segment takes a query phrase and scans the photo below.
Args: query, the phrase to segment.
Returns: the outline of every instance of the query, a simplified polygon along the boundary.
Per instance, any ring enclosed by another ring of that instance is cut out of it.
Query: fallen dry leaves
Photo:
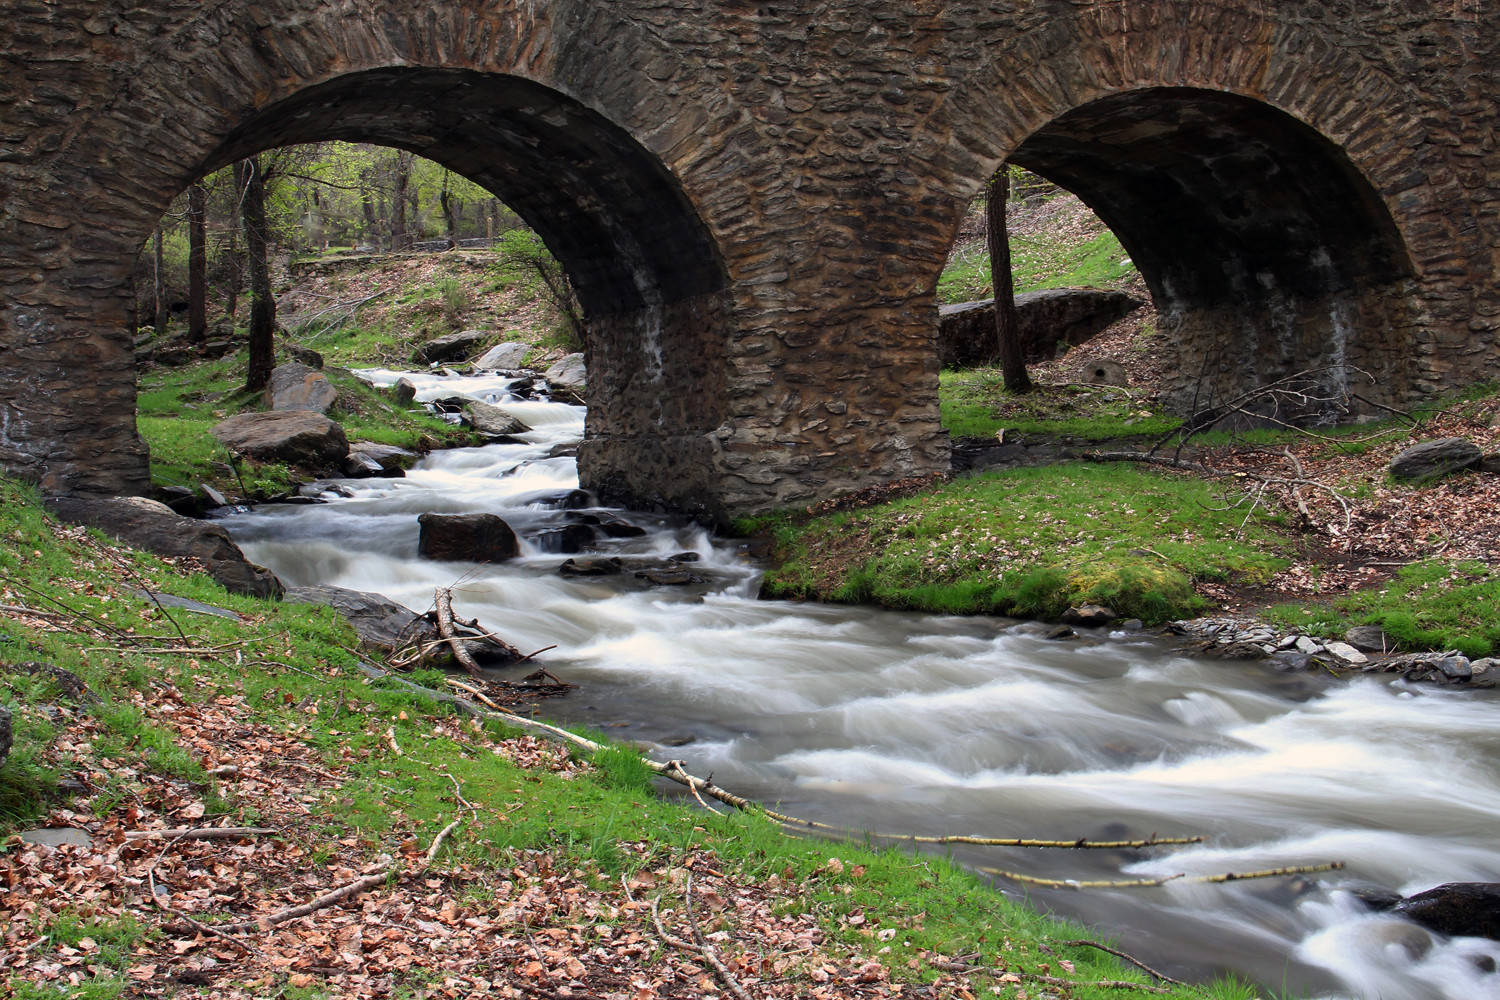
[[[91,846],[14,845],[0,859],[0,967],[39,982],[75,983],[112,972],[99,964],[101,945],[90,937],[66,947],[50,943],[43,930],[62,912],[114,922],[129,918],[162,931],[134,941],[125,970],[129,997],[169,996],[187,987],[210,987],[218,998],[262,997],[282,986],[315,987],[326,997],[382,997],[404,988],[418,996],[597,997],[626,1000],[714,995],[726,989],[703,956],[664,944],[650,921],[654,901],[670,934],[701,939],[741,988],[758,997],[887,997],[903,992],[877,960],[830,954],[814,916],[781,912],[798,887],[775,876],[758,884],[742,884],[699,851],[668,857],[659,844],[620,843],[634,875],[614,885],[547,850],[498,854],[493,864],[443,862],[421,871],[427,845],[408,828],[377,838],[354,832],[328,839],[324,808],[350,771],[311,751],[296,735],[259,724],[243,696],[218,696],[200,705],[169,684],[157,684],[136,706],[220,779],[220,795],[279,829],[275,836],[234,839],[126,839],[129,831],[236,824],[235,816],[210,814],[201,787],[91,754],[100,726],[87,714],[56,706],[63,728],[53,752],[95,764],[72,775],[87,792],[45,824],[87,830]],[[519,765],[574,776],[588,768],[562,749],[529,736],[495,741],[466,720],[435,719],[433,732],[480,752],[500,753]],[[271,929],[230,936],[202,932],[216,920],[253,920],[385,869],[395,872],[386,885]],[[502,812],[518,803],[479,802],[475,810]],[[455,785],[455,814],[470,805]],[[390,754],[418,753],[391,740]],[[683,905],[691,888],[693,918]]]

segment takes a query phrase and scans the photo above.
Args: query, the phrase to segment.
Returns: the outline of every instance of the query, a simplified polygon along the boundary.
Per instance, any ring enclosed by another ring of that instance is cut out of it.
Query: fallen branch
[[[957,962],[931,962],[931,967],[944,971],[959,974],[983,973],[1017,977],[1010,982],[1024,980],[1058,987],[1090,987],[1098,989],[1114,989],[1131,990],[1158,995],[1171,995],[1172,991],[1159,987],[1122,980],[1076,981],[1041,974],[1016,971],[998,967],[989,967]]]
[[[438,630],[443,639],[447,641],[457,659],[472,676],[481,675],[481,668],[456,634],[451,603],[451,591],[445,588],[438,588],[435,593]]]
[[[690,873],[686,888],[687,904],[692,932],[699,943],[691,943],[668,933],[662,924],[659,914],[660,897],[652,901],[651,909],[652,921],[659,935],[668,945],[701,956],[712,968],[719,979],[738,1000],[752,1000],[748,994],[714,951],[704,942],[692,916],[691,898],[692,878]]]
[[[310,914],[356,895],[388,881],[395,873],[392,868],[378,873],[366,876],[298,906],[284,909],[260,917],[254,920],[219,925],[215,925],[219,931],[238,932],[256,930],[266,930],[278,925]],[[420,874],[430,867],[443,842],[463,820],[455,820],[438,833],[431,844],[422,864],[413,870],[412,874]]]
[[[1046,879],[982,866],[979,871],[1015,882],[1049,888],[1086,889],[1150,888],[1163,886],[1174,881],[1192,884],[1215,884],[1235,881],[1321,873],[1343,870],[1345,862],[1333,862],[1320,865],[1282,868],[1242,873],[1230,872],[1216,875],[1191,877],[1181,874],[1155,879],[1123,880],[1097,880],[1091,881]]]
[[[244,827],[211,827],[207,828],[177,828],[157,830],[137,830],[127,831],[124,835],[127,840],[152,841],[171,839],[177,840],[186,839],[239,839],[247,837],[273,835],[278,834],[279,830],[268,828]]]
[[[248,953],[263,957],[263,953],[251,944],[238,940],[224,927],[215,927],[201,922],[162,899],[155,881],[154,874],[156,869],[169,850],[180,840],[187,836],[185,831],[163,847],[147,871],[148,890],[153,903],[165,912],[177,917],[183,921],[195,932],[221,939]]]

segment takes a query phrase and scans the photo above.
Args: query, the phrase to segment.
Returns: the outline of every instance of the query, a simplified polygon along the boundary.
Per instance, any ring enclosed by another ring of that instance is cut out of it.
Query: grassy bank
[[[440,997],[486,990],[624,990],[639,998],[714,993],[723,988],[701,956],[666,942],[652,921],[652,903],[676,935],[698,923],[739,979],[762,995],[896,996],[912,984],[936,983],[939,996],[1036,995],[1041,976],[1050,995],[1083,1000],[1126,995],[1095,980],[1146,981],[1095,950],[1061,945],[1083,932],[1019,907],[941,859],[789,837],[755,814],[717,816],[659,798],[634,754],[614,747],[585,760],[503,726],[457,717],[406,689],[372,682],[358,670],[352,631],[326,610],[234,597],[209,580],[51,522],[25,489],[0,482],[1,551],[0,698],[15,714],[17,746],[0,771],[0,830],[14,831],[38,822],[85,828],[96,838],[93,849],[43,850],[9,839],[0,842],[3,980],[12,996]],[[232,943],[184,923],[250,918],[306,900],[371,871],[389,876],[362,897]],[[124,831],[195,824],[274,827],[278,832],[244,841],[128,842]],[[238,612],[243,621],[161,610],[129,592],[136,583]],[[87,694],[56,674],[16,668],[35,659],[61,667],[87,684]],[[997,971],[958,975],[942,964],[972,954]],[[424,871],[427,846],[456,817],[463,820]],[[1254,992],[1228,985],[1173,996],[1244,997]]]
[[[142,375],[137,405],[137,427],[150,448],[152,485],[195,488],[203,482],[231,495],[271,496],[283,493],[305,478],[305,473],[277,463],[237,462],[211,434],[211,428],[233,414],[266,409],[263,396],[241,394],[248,359],[244,350],[215,361],[202,361],[175,368],[156,368]],[[397,405],[393,390],[377,390],[336,368],[324,371],[340,396],[327,415],[343,427],[351,442],[361,440],[393,445],[417,452],[476,443],[469,433],[429,415]]]
[[[1066,464],[966,477],[911,498],[819,518],[788,516],[740,525],[745,531],[773,533],[777,548],[777,568],[766,577],[765,591],[772,596],[862,602],[943,613],[989,613],[1053,619],[1074,604],[1099,603],[1149,624],[1196,613],[1207,605],[1194,588],[1194,581],[1262,584],[1288,564],[1286,539],[1264,524],[1248,526],[1243,538],[1234,537],[1243,515],[1221,510],[1210,485],[1192,478],[1122,466]]]

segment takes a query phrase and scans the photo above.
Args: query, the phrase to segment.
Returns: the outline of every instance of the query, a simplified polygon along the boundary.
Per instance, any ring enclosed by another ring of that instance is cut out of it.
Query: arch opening
[[[200,166],[203,174],[268,149],[328,140],[368,143],[411,151],[479,184],[517,213],[566,269],[584,313],[589,412],[586,438],[579,455],[582,484],[609,503],[663,508],[718,517],[713,482],[714,432],[725,420],[725,358],[729,339],[726,271],[718,248],[676,179],[662,162],[606,117],[558,91],[519,77],[449,69],[393,68],[352,73],[309,88],[259,111],[235,128]]]
[[[1221,92],[1182,88],[1156,88],[1113,94],[1065,113],[1027,137],[1008,159],[1077,194],[1118,236],[1145,280],[1179,356],[1166,397],[1179,412],[1207,412],[1248,389],[1312,371],[1316,401],[1300,408],[1277,402],[1278,415],[1322,423],[1343,417],[1353,392],[1382,404],[1399,402],[1408,384],[1413,325],[1407,307],[1412,269],[1402,237],[1380,196],[1341,148],[1298,119],[1260,101]]]

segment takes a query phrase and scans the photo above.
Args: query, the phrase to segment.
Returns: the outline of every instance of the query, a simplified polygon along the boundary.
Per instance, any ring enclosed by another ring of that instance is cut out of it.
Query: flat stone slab
[[[1437,478],[1480,466],[1484,457],[1479,447],[1463,438],[1445,438],[1421,443],[1397,454],[1390,463],[1389,471],[1394,478],[1406,480],[1421,480]]]
[[[149,592],[133,587],[126,587],[129,592],[147,601],[157,603],[164,607],[179,609],[194,613],[224,618],[237,622],[243,622],[243,617],[232,611],[193,600],[162,593]]]
[[[429,630],[426,621],[405,607],[380,594],[330,586],[290,588],[284,598],[285,602],[329,606],[339,612],[353,627],[366,648],[383,655],[389,655],[416,641]]]
[[[230,591],[257,597],[280,598],[283,592],[282,584],[270,570],[249,562],[221,525],[181,516],[159,502],[142,498],[98,498],[52,497],[43,501],[48,510],[61,520],[96,528],[132,546],[166,556],[190,556],[202,562],[214,578]]]
[[[277,367],[273,370],[265,395],[267,403],[273,411],[309,411],[321,414],[326,412],[338,398],[338,392],[324,373],[303,363],[294,361]]]
[[[488,331],[471,329],[438,337],[421,345],[414,354],[414,360],[426,364],[430,364],[463,359],[473,352],[492,334]]]
[[[1030,363],[1052,358],[1060,345],[1074,346],[1082,344],[1145,303],[1122,292],[1085,288],[1064,288],[1024,293],[1015,297],[1020,339],[1026,361]],[[994,359],[998,348],[995,336],[994,299],[942,306],[939,311],[939,348],[943,367],[986,362]]]
[[[18,836],[24,842],[41,846],[54,847],[62,847],[66,846],[87,848],[92,846],[92,837],[87,831],[75,828],[40,828],[21,832]]]
[[[337,468],[349,454],[349,443],[342,427],[325,416],[305,410],[238,414],[211,428],[213,436],[231,450],[260,461],[279,461],[310,468]]]

